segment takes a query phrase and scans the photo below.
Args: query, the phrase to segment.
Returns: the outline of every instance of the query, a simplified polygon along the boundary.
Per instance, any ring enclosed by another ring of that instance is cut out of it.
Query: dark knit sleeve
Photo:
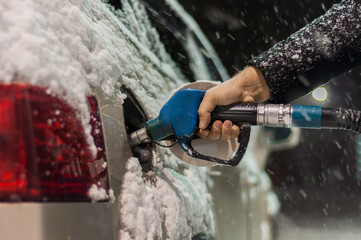
[[[333,77],[345,70],[361,63],[361,0],[345,0],[340,3],[335,5],[325,14],[295,33],[285,40],[280,42],[267,51],[261,54],[250,61],[250,65],[256,66],[263,74],[267,83],[271,90],[271,94],[275,102],[289,101],[311,90],[319,84],[323,83]],[[288,93],[292,92],[292,90],[298,89],[298,93],[290,97]]]

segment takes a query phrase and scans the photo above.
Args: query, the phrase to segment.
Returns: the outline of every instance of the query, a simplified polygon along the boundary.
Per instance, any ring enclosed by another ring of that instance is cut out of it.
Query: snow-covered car
[[[212,46],[194,21],[175,0],[140,1],[136,0],[106,1],[96,0],[13,0],[0,3],[0,225],[1,239],[55,240],[74,239],[223,239],[271,239],[269,204],[270,184],[262,168],[256,164],[252,165],[253,157],[234,168],[220,166],[211,168],[191,166],[177,159],[170,150],[154,143],[131,148],[127,137],[129,133],[142,127],[145,121],[157,116],[161,107],[177,87],[199,79],[224,80],[229,77]]]

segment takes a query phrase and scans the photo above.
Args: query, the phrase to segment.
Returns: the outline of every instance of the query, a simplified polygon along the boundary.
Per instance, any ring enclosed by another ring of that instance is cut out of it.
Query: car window
[[[107,2],[112,6],[114,7],[114,10],[120,10],[122,8],[122,4],[120,0],[108,0]]]
[[[187,13],[174,6],[168,2],[163,0],[156,0],[152,1],[143,1],[147,8],[151,21],[158,31],[160,36],[172,58],[185,75],[191,81],[202,79],[222,81],[229,77],[219,59],[217,55],[204,36],[201,30],[196,28],[194,23],[189,24]]]
[[[171,56],[173,60],[181,70],[186,77],[192,81],[194,79],[194,75],[190,68],[190,60],[186,51],[182,45],[181,41],[185,39],[181,32],[185,29],[185,25],[178,25],[180,31],[176,35],[168,28],[169,24],[172,19],[171,14],[165,11],[157,12],[153,8],[148,8],[148,11],[152,17],[151,19],[153,24],[156,28],[160,36],[161,41],[165,44],[166,49]]]
[[[148,25],[147,29],[140,25],[130,25],[128,20],[123,22],[129,30],[137,36],[141,43],[150,49],[163,62],[169,63],[170,62],[174,63],[179,70],[178,75],[185,78],[190,82],[201,79],[204,80],[215,80],[220,81],[225,80],[228,76],[217,55],[210,45],[204,43],[204,37],[202,42],[199,36],[203,36],[199,29],[197,33],[186,24],[184,19],[179,16],[179,14],[169,7],[164,0],[155,0],[153,1],[141,1],[146,7],[147,15],[151,18],[143,21]],[[112,0],[108,1],[114,12],[121,20],[132,16],[136,18],[140,16],[134,9],[131,1],[121,1]],[[154,39],[159,37],[163,45],[161,46],[154,45]],[[157,33],[152,31],[152,27],[156,29]],[[151,62],[155,58],[149,58]],[[172,60],[168,59],[167,53]]]
[[[176,82],[180,80],[184,82],[186,79],[181,71],[172,60],[164,45],[159,39],[159,34],[150,21],[144,6],[137,1],[127,0],[118,1],[112,0],[114,1],[105,1],[114,14],[118,22],[117,26],[122,35],[127,37],[143,56],[146,60],[154,65],[157,70],[172,81]]]

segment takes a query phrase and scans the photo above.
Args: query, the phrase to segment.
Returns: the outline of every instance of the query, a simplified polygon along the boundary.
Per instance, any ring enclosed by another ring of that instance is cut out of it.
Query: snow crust
[[[93,184],[89,190],[88,193],[88,195],[93,202],[104,200],[110,199],[104,188],[99,187],[95,184]]]
[[[184,176],[171,169],[164,169],[160,175],[161,177],[155,179],[155,184],[143,179],[142,172],[138,159],[134,158],[130,158],[127,162],[124,187],[121,202],[121,215],[123,219],[124,228],[121,232],[121,239],[190,239],[194,233],[205,231],[210,232],[214,232],[213,216],[212,211],[203,211],[209,207],[211,199],[204,182],[191,170],[184,171]]]
[[[76,109],[83,124],[87,135],[91,139],[90,134],[89,117],[86,96],[91,94],[93,89],[99,89],[110,99],[120,102],[124,101],[125,95],[119,92],[119,87],[123,85],[133,90],[140,99],[150,117],[155,117],[173,90],[185,82],[183,75],[176,67],[160,42],[156,31],[152,28],[142,5],[135,0],[122,0],[123,10],[116,12],[107,4],[99,0],[12,0],[0,3],[0,82],[6,83],[15,82],[25,82],[49,88],[49,94],[55,94]],[[124,177],[121,196],[117,196],[122,206],[120,214],[122,225],[120,232],[121,239],[189,239],[196,233],[201,232],[214,233],[214,224],[211,202],[211,197],[205,184],[207,177],[205,168],[191,168],[180,162],[167,150],[159,149],[158,153],[162,161],[158,159],[155,168],[157,172],[153,182],[143,179],[141,168],[137,159],[124,159],[127,163],[127,172]],[[107,194],[105,190],[93,185],[88,194],[95,201],[109,199],[113,202],[115,198],[112,190]]]

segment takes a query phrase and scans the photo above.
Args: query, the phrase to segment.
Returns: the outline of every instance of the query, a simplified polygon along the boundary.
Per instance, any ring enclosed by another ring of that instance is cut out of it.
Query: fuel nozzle
[[[212,121],[219,120],[229,120],[240,127],[241,133],[238,138],[239,148],[230,160],[226,160],[201,154],[194,150],[191,143],[196,137],[196,133],[198,130],[198,108],[204,96],[205,90],[185,89],[177,92],[174,95],[162,108],[158,117],[146,122],[145,127],[129,135],[129,139],[131,146],[135,146],[139,144],[163,140],[171,138],[176,139],[178,143],[181,147],[190,157],[197,158],[212,162],[233,166],[238,164],[244,153],[248,144],[250,129],[250,125],[266,126],[273,127],[287,127],[312,128],[321,129],[321,128],[350,130],[354,132],[361,133],[361,112],[353,110],[340,108],[336,109],[328,108],[323,108],[319,106],[294,105],[286,104],[268,104],[246,103],[235,104],[226,106],[217,106],[212,113],[211,117]]]

